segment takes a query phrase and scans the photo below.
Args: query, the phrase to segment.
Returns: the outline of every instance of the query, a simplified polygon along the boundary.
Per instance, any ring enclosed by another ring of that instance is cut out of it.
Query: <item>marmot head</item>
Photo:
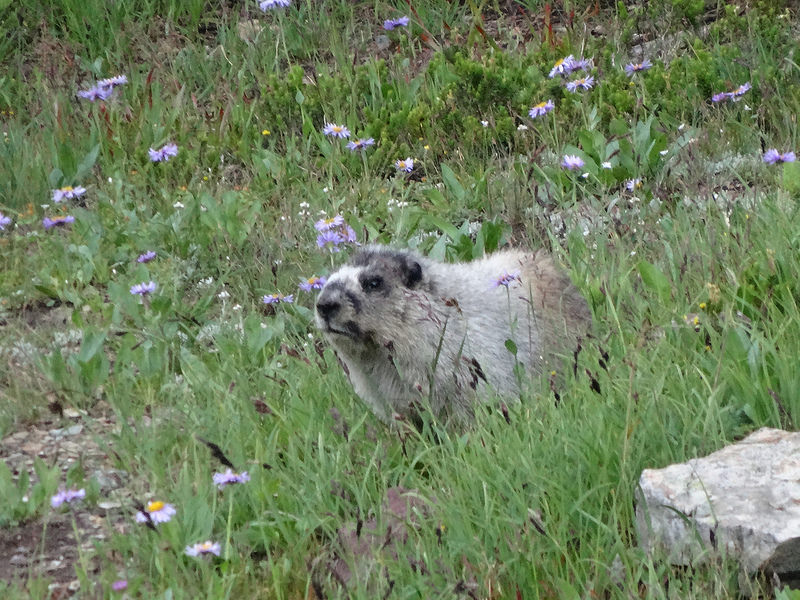
[[[361,250],[344,266],[330,276],[318,297],[316,304],[316,321],[319,328],[332,342],[366,344],[370,342],[380,342],[390,332],[402,324],[407,291],[419,289],[423,282],[423,269],[420,257],[411,252],[401,251],[380,246],[370,246]]]

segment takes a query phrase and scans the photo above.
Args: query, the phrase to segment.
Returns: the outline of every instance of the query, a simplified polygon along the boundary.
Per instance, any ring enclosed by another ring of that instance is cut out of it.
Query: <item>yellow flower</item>
[[[265,129],[261,131],[262,135],[267,136],[271,134],[270,130],[266,129]]]

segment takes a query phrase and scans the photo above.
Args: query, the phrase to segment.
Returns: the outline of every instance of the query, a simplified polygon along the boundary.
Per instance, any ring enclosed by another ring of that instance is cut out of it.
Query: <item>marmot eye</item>
[[[362,282],[362,287],[365,292],[369,292],[376,291],[382,288],[383,284],[383,279],[379,276],[375,276],[367,279]]]

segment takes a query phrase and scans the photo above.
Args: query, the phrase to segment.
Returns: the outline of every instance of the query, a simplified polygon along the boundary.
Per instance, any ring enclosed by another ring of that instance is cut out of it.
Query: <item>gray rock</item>
[[[726,447],[705,457],[655,470],[643,470],[637,491],[636,526],[641,546],[650,553],[657,548],[666,551],[672,564],[694,565],[711,556],[725,555],[736,559],[747,575],[760,571],[776,575],[787,584],[800,570],[800,434],[774,429],[762,428],[739,442]]]

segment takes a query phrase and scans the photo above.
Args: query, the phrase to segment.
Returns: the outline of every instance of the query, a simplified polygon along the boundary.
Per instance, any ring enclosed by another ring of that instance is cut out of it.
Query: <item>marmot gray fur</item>
[[[345,265],[329,277],[316,302],[316,323],[336,351],[358,395],[385,423],[391,423],[396,413],[417,423],[418,410],[428,402],[439,419],[469,422],[479,396],[519,397],[522,373],[540,373],[556,364],[558,354],[571,353],[592,322],[588,304],[568,277],[545,251],[504,250],[471,262],[448,264],[428,259],[414,252],[375,245],[362,249]],[[503,277],[508,285],[497,283]]]

